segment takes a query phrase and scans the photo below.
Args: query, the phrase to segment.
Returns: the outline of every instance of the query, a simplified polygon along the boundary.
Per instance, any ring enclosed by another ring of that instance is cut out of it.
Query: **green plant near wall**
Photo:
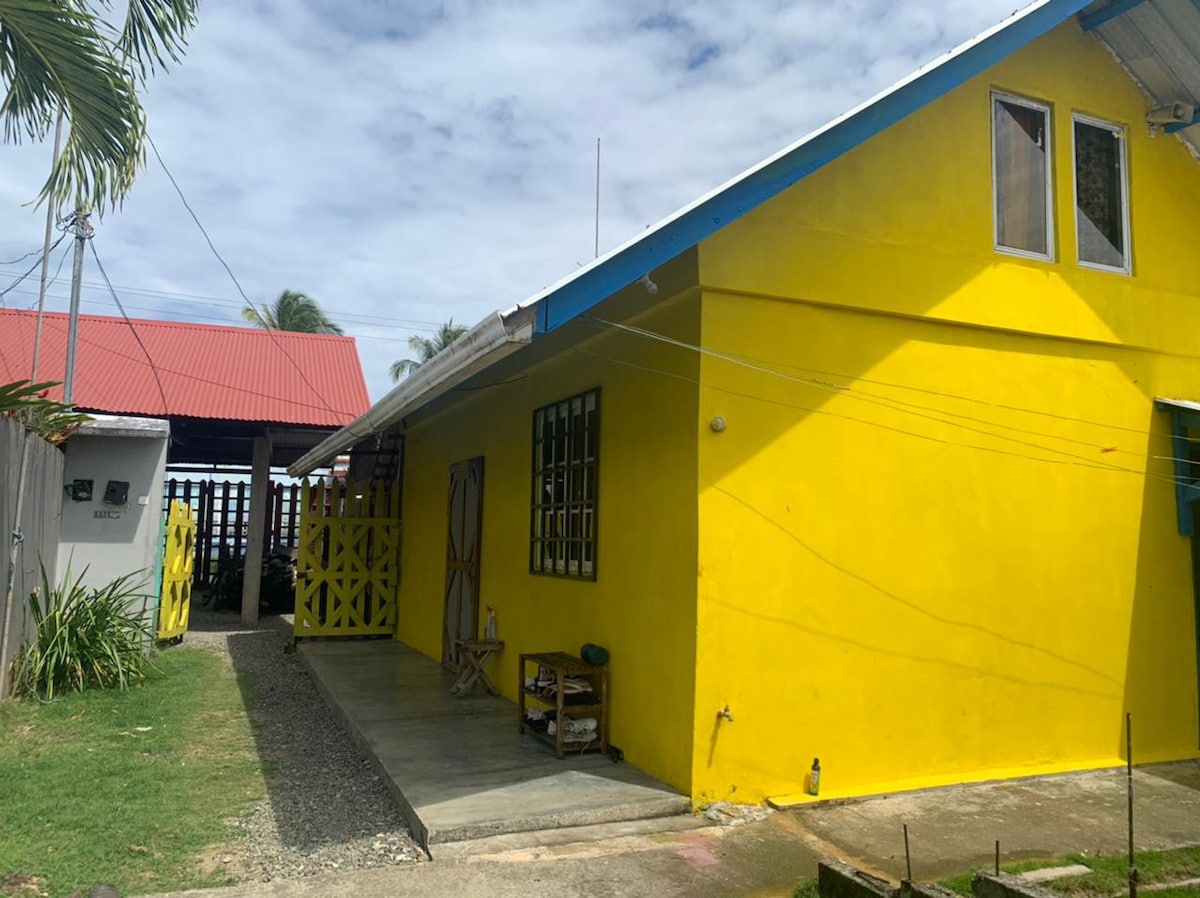
[[[13,419],[54,445],[60,445],[70,438],[89,417],[74,411],[71,406],[46,397],[46,391],[57,384],[53,382],[32,383],[26,379],[0,385],[0,417]]]
[[[30,595],[28,605],[35,624],[35,636],[14,661],[14,687],[17,694],[50,701],[60,694],[92,688],[124,688],[144,680],[149,662],[147,650],[152,635],[144,614],[149,597],[134,588],[141,572],[125,575],[99,588],[84,587],[82,581],[86,571],[73,580],[69,568],[60,586],[52,584],[42,564],[41,587]]]

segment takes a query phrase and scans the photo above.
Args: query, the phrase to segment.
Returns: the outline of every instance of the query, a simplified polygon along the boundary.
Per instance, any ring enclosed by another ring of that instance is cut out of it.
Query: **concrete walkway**
[[[1121,854],[1125,841],[1124,771],[1098,771],[1001,783],[946,788],[777,813],[762,821],[735,826],[695,828],[697,820],[683,817],[508,835],[445,846],[436,862],[164,896],[159,898],[321,898],[329,896],[437,898],[500,898],[541,894],[564,898],[598,898],[631,895],[769,898],[786,898],[800,879],[815,875],[818,856],[835,857],[897,880],[904,867],[902,823],[909,823],[914,877],[928,880],[991,866],[995,838],[1001,839],[1004,862],[1086,853]],[[1200,844],[1200,762],[1144,767],[1135,773],[1137,846],[1149,850]]]
[[[388,868],[244,885],[215,890],[165,895],[157,898],[330,898],[337,895],[358,898],[446,898],[531,898],[626,898],[632,896],[662,898],[791,898],[797,882],[816,873],[816,856],[799,844],[793,823],[781,814],[767,820],[737,826],[697,828],[689,818],[669,818],[536,833],[525,833],[447,846],[436,861]],[[668,831],[653,831],[667,824]]]
[[[407,816],[415,836],[425,845],[525,831],[650,818],[684,813],[690,809],[689,800],[643,772],[594,753],[558,760],[546,744],[518,733],[516,706],[507,700],[484,694],[480,687],[462,700],[449,694],[454,677],[430,659],[393,640],[300,643],[300,652],[319,688],[372,759]]]

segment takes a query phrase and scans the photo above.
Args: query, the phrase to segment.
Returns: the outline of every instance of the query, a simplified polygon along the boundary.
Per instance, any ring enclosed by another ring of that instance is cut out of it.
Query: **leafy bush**
[[[60,445],[72,436],[83,422],[90,420],[88,416],[75,412],[70,405],[47,398],[46,393],[49,388],[55,386],[56,382],[30,383],[27,379],[0,385],[0,416],[13,419],[54,445]]]
[[[50,582],[43,564],[41,571],[42,587],[29,596],[29,608],[36,626],[35,638],[16,658],[14,682],[17,693],[52,700],[56,694],[93,688],[126,688],[130,683],[144,681],[148,662],[146,650],[151,634],[145,614],[148,597],[135,590],[136,573],[123,576],[100,588],[84,587],[82,574],[73,580],[68,569],[61,586],[56,587]]]

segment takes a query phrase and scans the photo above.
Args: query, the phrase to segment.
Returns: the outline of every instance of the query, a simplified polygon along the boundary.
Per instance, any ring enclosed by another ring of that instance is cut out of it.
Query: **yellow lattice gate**
[[[157,637],[161,640],[179,640],[188,628],[193,571],[196,524],[191,506],[183,501],[173,500],[169,506],[166,527],[162,583],[157,630]]]
[[[385,481],[345,484],[335,481],[331,483],[303,484],[294,630],[296,637],[390,635],[395,631],[399,582],[399,548],[400,542],[399,489]]]

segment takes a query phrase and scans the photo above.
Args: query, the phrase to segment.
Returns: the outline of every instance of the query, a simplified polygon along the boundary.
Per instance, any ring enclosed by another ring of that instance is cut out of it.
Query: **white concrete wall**
[[[148,604],[147,615],[155,613],[160,587],[159,556],[164,525],[162,506],[169,433],[167,422],[132,419],[99,419],[87,424],[66,445],[63,481],[67,486],[77,479],[93,480],[93,494],[90,501],[74,501],[64,494],[58,561],[58,576],[65,579],[68,569],[73,579],[86,570],[84,584],[100,588],[121,575],[139,572],[138,589],[153,597]],[[109,480],[129,481],[128,501],[123,506],[104,503],[104,491]]]

